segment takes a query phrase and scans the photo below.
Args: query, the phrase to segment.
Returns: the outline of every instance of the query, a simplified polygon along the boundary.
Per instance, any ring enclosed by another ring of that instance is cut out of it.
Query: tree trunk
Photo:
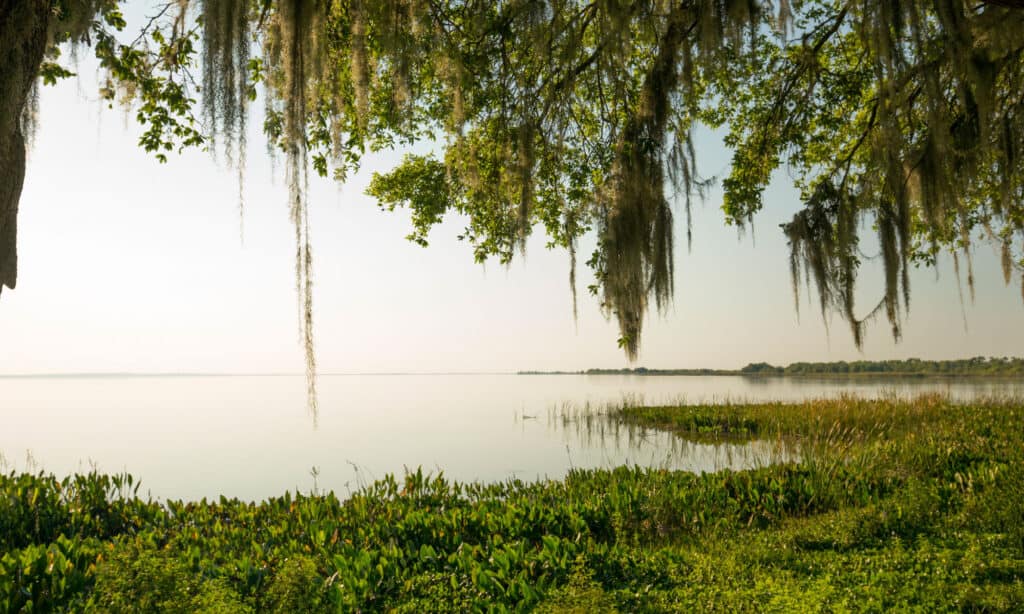
[[[4,286],[14,289],[17,279],[17,255],[16,242],[18,206],[23,185],[26,159],[25,142],[21,120],[31,87],[37,77],[47,41],[47,28],[51,13],[50,2],[46,0],[0,0],[0,292]]]

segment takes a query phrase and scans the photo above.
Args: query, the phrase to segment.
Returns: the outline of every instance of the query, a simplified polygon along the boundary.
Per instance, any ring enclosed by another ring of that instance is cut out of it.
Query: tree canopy
[[[999,246],[1006,283],[1024,274],[1024,3],[1014,0],[782,0],[776,5],[753,0],[180,0],[160,3],[131,37],[118,0],[6,0],[0,4],[0,162],[0,287],[16,285],[16,215],[24,171],[24,141],[32,126],[37,85],[73,75],[60,54],[69,47],[91,47],[104,70],[102,97],[131,107],[145,129],[139,144],[159,158],[185,146],[219,148],[244,170],[248,108],[262,90],[268,149],[285,157],[291,216],[296,235],[295,276],[308,372],[314,373],[311,251],[305,193],[309,170],[344,181],[364,153],[428,140],[438,154],[408,157],[392,171],[375,175],[368,190],[385,209],[408,208],[413,222],[410,239],[426,246],[429,229],[452,211],[468,219],[464,234],[478,260],[510,261],[537,227],[571,255],[570,287],[576,302],[576,242],[589,231],[597,235],[597,249],[585,259],[598,282],[588,289],[620,327],[620,344],[631,359],[638,354],[644,319],[652,308],[664,309],[673,297],[673,204],[678,201],[688,220],[690,204],[715,178],[700,177],[692,131],[699,123],[724,131],[734,161],[723,182],[725,219],[730,224],[747,225],[763,205],[762,194],[776,168],[788,167],[801,193],[802,208],[783,229],[790,244],[794,293],[804,280],[814,287],[824,316],[836,313],[848,322],[859,346],[866,322],[884,313],[896,339],[910,304],[909,266],[934,264],[943,249],[966,261],[968,287],[972,287],[970,252],[979,237]],[[884,264],[885,289],[877,304],[858,311],[853,295],[862,261],[877,256]],[[867,227],[877,235],[879,255],[864,254],[861,237]]]

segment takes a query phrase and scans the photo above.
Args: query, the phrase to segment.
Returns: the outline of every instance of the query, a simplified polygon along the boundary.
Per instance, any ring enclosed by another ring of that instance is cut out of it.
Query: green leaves
[[[149,35],[156,47],[121,44],[113,34],[96,25],[94,51],[108,77],[99,94],[113,106],[114,102],[136,106],[136,119],[145,129],[139,140],[140,147],[153,154],[160,163],[167,163],[167,152],[204,145],[205,139],[193,111],[196,101],[188,83],[188,70],[193,60],[197,35],[194,31],[168,37],[158,30]]]
[[[45,85],[55,85],[59,80],[71,77],[76,74],[53,62],[43,62],[39,70],[39,76]]]
[[[802,36],[788,40],[762,36],[749,54],[737,55],[736,64],[711,75],[712,89],[721,105],[707,119],[731,129],[726,141],[734,152],[732,169],[723,181],[726,221],[742,224],[763,207],[762,196],[774,170],[785,164],[801,192],[804,207],[784,229],[791,244],[793,284],[797,299],[804,270],[815,283],[824,316],[834,312],[849,323],[856,343],[861,344],[866,322],[884,313],[897,340],[910,303],[909,264],[935,264],[939,251],[968,252],[979,235],[1003,246],[1008,235],[1024,237],[1020,211],[1024,208],[1024,168],[1014,153],[1024,141],[1018,93],[1024,89],[1024,72],[1019,56],[1024,50],[1024,22],[1020,12],[989,4],[974,10],[958,4],[812,2],[795,7],[795,28]],[[877,302],[862,309],[853,302],[860,265],[860,227],[864,221],[874,226],[884,271],[884,293]]]
[[[432,227],[441,222],[445,213],[451,208],[464,209],[456,202],[445,165],[430,156],[407,155],[399,166],[387,174],[375,173],[366,191],[367,194],[376,198],[381,208],[392,211],[397,207],[406,207],[410,210],[414,229],[406,238],[424,247],[428,246],[427,235]]]
[[[128,25],[121,11],[115,8],[111,8],[102,12],[102,16],[103,22],[118,31],[121,31]]]

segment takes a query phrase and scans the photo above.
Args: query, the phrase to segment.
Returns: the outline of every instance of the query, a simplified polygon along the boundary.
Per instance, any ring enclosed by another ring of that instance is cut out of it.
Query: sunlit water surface
[[[786,457],[769,442],[740,445],[708,445],[684,442],[665,433],[619,428],[605,420],[576,418],[587,404],[593,409],[628,398],[654,404],[678,401],[796,400],[845,394],[868,396],[938,392],[965,399],[994,394],[1023,395],[1024,382],[1003,380],[873,379],[813,379],[673,376],[475,375],[326,375],[319,379],[319,413],[315,420],[305,406],[305,379],[291,376],[233,376],[0,378],[0,470],[45,470],[60,475],[95,467],[104,472],[129,472],[142,480],[141,494],[163,499],[197,499],[222,495],[257,500],[292,490],[332,489],[341,496],[374,479],[418,467],[462,481],[561,478],[571,469],[639,464],[700,472],[754,466]]]

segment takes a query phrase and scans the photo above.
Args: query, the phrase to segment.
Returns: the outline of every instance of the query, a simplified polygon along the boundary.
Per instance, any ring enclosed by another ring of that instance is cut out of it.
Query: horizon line
[[[101,372],[66,372],[44,373],[0,373],[0,379],[85,378],[126,377],[305,377],[305,373],[297,372],[123,372],[117,371]],[[316,377],[351,376],[410,375],[516,375],[518,371],[391,371],[383,372],[327,372],[317,373]]]

